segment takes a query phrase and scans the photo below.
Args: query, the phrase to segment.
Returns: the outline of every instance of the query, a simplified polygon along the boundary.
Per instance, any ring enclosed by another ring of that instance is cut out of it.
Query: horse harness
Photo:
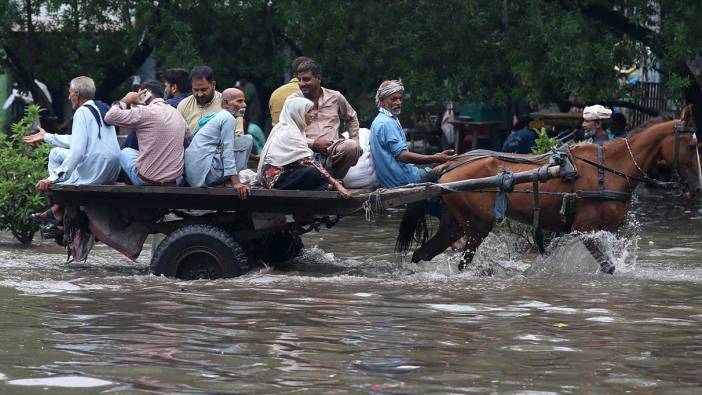
[[[499,223],[505,218],[507,209],[506,193],[512,192],[531,193],[533,197],[533,219],[534,237],[540,252],[544,253],[543,238],[543,232],[540,226],[540,194],[557,195],[563,196],[560,213],[567,230],[571,228],[575,217],[576,199],[608,200],[626,202],[631,198],[631,192],[624,192],[605,190],[605,176],[607,172],[628,180],[635,180],[650,186],[666,189],[676,189],[680,187],[679,163],[680,139],[682,134],[696,133],[697,129],[693,127],[684,127],[680,120],[675,120],[675,140],[673,166],[674,181],[666,182],[650,177],[638,164],[628,143],[628,138],[623,138],[630,156],[641,176],[629,175],[605,165],[605,147],[597,144],[597,162],[572,154],[566,145],[554,150],[549,153],[530,158],[484,150],[476,150],[463,155],[467,159],[442,169],[436,176],[437,178],[450,171],[482,158],[493,157],[510,163],[533,164],[543,163],[547,158],[550,162],[543,166],[544,171],[549,166],[557,165],[561,166],[561,179],[571,184],[571,192],[539,192],[539,183],[548,180],[545,171],[536,172],[532,180],[532,189],[514,190],[513,172],[504,168],[496,177],[497,190],[476,190],[472,192],[497,192],[495,207],[495,221]],[[578,176],[578,171],[574,159],[579,160],[598,169],[598,191],[575,191],[574,181]]]

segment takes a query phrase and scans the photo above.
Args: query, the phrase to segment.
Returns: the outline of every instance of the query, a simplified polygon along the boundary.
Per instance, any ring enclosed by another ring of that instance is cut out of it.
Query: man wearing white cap
[[[400,80],[389,80],[382,83],[378,88],[375,99],[379,112],[372,124],[370,130],[371,136],[370,141],[371,153],[379,183],[382,188],[391,188],[414,183],[420,183],[422,173],[416,165],[436,163],[443,163],[450,159],[453,149],[430,155],[425,155],[409,152],[405,135],[398,119],[404,97],[404,87]]]
[[[593,144],[602,145],[615,137],[607,131],[607,124],[612,114],[612,110],[600,105],[594,105],[592,106],[587,106],[583,111],[583,120],[582,127],[587,135],[591,138]]]

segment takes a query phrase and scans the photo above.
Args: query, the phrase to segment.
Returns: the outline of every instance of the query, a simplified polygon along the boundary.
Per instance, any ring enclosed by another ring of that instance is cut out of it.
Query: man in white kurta
[[[55,147],[50,152],[48,168],[49,177],[38,182],[37,189],[45,191],[50,183],[73,184],[114,184],[120,172],[119,155],[119,147],[114,126],[105,124],[101,116],[101,111],[92,99],[94,92],[94,85],[89,77],[78,77],[72,81],[69,90],[69,98],[75,110],[71,135],[58,135],[45,132],[42,128],[38,133],[25,137],[27,143],[45,142]]]

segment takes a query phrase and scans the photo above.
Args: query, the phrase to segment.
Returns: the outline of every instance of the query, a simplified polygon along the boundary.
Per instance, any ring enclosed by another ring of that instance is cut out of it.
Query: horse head
[[[663,144],[661,154],[663,161],[672,166],[674,172],[678,173],[686,191],[692,196],[702,192],[702,171],[700,167],[700,158],[697,145],[697,138],[694,129],[689,126],[692,124],[692,105],[688,105],[683,109],[679,122],[674,122],[675,134],[670,137],[672,144]]]

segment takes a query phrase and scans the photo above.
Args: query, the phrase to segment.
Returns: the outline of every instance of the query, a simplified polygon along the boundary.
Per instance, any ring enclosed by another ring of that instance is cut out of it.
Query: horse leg
[[[623,210],[610,203],[609,205],[600,205],[598,211],[590,210],[581,210],[576,217],[572,229],[576,231],[584,232],[591,231],[598,229],[615,230],[623,220]],[[599,242],[595,239],[581,236],[580,239],[596,261],[600,266],[600,271],[609,274],[613,274],[615,270],[615,265],[602,250]],[[611,218],[610,223],[603,224],[601,223],[596,224],[592,222],[592,218]]]
[[[478,248],[482,243],[485,238],[489,234],[489,230],[483,232],[479,232],[473,229],[465,229],[466,244],[463,256],[458,266],[459,271],[462,271],[471,263]],[[489,267],[485,267],[478,270],[481,275],[491,276],[494,274],[494,270]]]
[[[591,254],[596,261],[600,266],[600,271],[607,274],[613,274],[615,270],[615,265],[609,258],[602,250],[597,240],[596,239],[584,237],[580,239],[584,242],[583,243],[587,249]]]
[[[422,260],[429,261],[442,252],[446,250],[449,246],[463,235],[463,230],[450,211],[444,207],[437,232],[428,241],[415,251],[412,257],[412,262],[416,263]]]

